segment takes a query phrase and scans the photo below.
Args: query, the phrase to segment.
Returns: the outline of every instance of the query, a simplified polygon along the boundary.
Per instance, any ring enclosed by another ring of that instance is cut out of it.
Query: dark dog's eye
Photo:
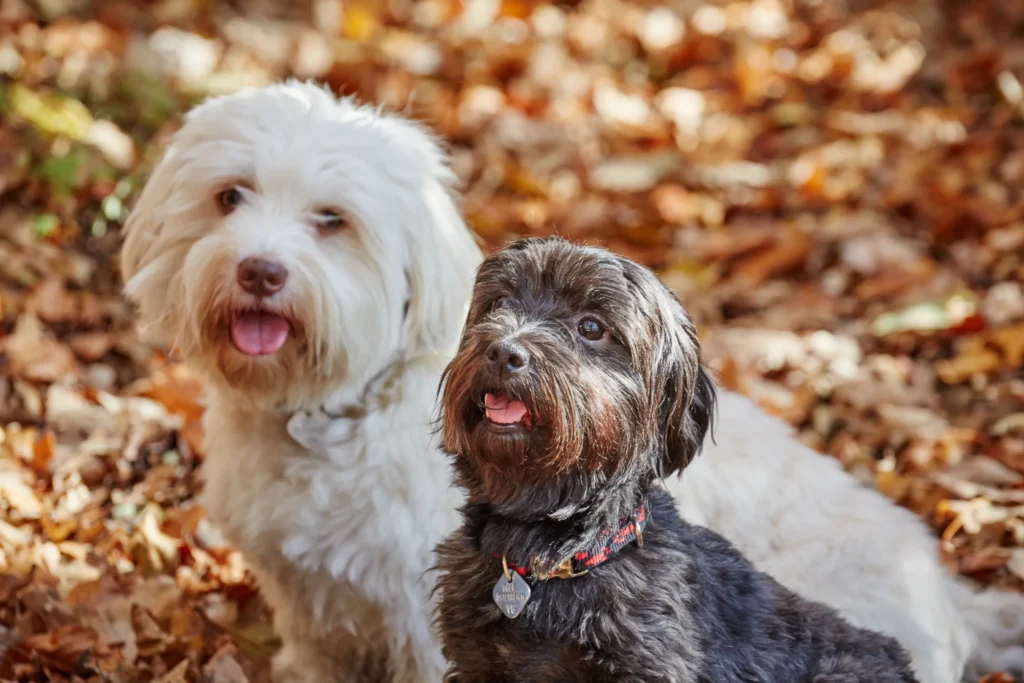
[[[512,300],[508,297],[501,297],[492,302],[490,310],[493,312],[505,308],[509,308],[512,304]]]
[[[230,213],[235,208],[243,202],[244,198],[242,193],[237,187],[233,186],[224,190],[216,195],[216,199],[219,207],[226,213]]]
[[[577,330],[581,336],[589,341],[597,341],[601,339],[605,336],[605,328],[600,322],[593,318],[587,317],[580,320],[577,326]]]
[[[324,209],[317,212],[316,219],[316,224],[319,229],[329,232],[339,230],[347,226],[347,221],[345,217],[337,211],[332,209]]]

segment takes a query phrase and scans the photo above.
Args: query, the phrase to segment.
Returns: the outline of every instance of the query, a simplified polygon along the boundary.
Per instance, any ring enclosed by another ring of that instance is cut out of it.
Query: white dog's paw
[[[314,411],[298,411],[289,418],[286,428],[290,437],[309,451],[320,453],[326,453],[332,446],[344,443],[352,439],[359,421],[357,417],[349,417],[344,414],[338,415],[329,414],[322,409]]]

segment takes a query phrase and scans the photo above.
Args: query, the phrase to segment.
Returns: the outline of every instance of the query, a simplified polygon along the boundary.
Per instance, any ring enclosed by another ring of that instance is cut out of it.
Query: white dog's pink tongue
[[[485,395],[485,403],[486,415],[493,423],[508,425],[517,423],[524,419],[527,415],[527,409],[525,405],[522,401],[509,399],[507,396],[502,395],[496,396],[487,392]]]
[[[264,311],[248,311],[237,314],[232,321],[231,328],[231,336],[232,342],[236,349],[245,355],[254,356],[273,354],[281,348],[287,340],[290,329],[289,323],[283,317]]]

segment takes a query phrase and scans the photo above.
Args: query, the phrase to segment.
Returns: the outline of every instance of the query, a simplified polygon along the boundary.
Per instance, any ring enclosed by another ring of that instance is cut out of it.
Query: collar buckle
[[[580,572],[574,572],[572,564],[572,559],[571,557],[564,560],[551,571],[544,575],[537,576],[537,579],[543,581],[553,578],[562,579],[568,579],[580,577],[589,573],[589,570],[586,569]]]

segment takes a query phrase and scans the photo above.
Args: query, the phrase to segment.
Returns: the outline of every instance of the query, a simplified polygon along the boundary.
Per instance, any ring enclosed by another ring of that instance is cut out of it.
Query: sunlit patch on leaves
[[[102,207],[103,214],[109,221],[121,221],[125,211],[124,206],[119,197],[115,195],[110,195],[103,200]]]
[[[978,305],[977,297],[971,292],[960,292],[952,295],[941,301],[926,302],[910,306],[902,310],[881,315],[873,322],[873,330],[876,335],[883,336],[900,332],[915,332],[930,333],[956,329],[976,313]]]
[[[79,100],[53,93],[36,93],[20,82],[15,82],[8,89],[7,100],[12,113],[24,119],[40,130],[51,135],[62,136],[76,141],[83,140],[94,120],[88,109]]]

